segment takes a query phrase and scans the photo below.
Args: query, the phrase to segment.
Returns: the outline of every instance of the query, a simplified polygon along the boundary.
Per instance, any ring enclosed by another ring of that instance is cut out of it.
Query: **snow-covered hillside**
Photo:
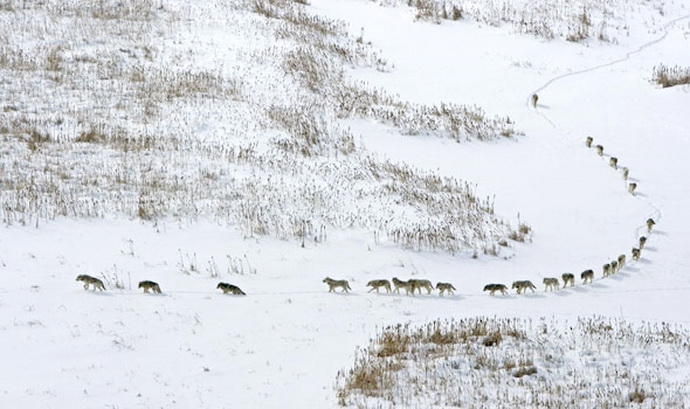
[[[485,317],[512,327],[501,348],[484,355],[451,351],[448,362],[393,371],[398,389],[421,374],[450,376],[448,385],[473,385],[487,375],[500,391],[486,402],[487,389],[444,399],[422,388],[396,402],[404,407],[430,407],[535,404],[528,391],[546,381],[549,392],[577,383],[577,375],[612,374],[624,365],[630,378],[611,376],[613,389],[586,389],[560,407],[593,407],[600,393],[621,392],[620,407],[682,406],[690,397],[690,354],[688,342],[690,196],[683,178],[689,166],[690,99],[687,85],[662,89],[651,81],[655,65],[690,67],[690,8],[681,1],[588,1],[591,35],[578,37],[579,2],[541,1],[533,8],[553,17],[543,21],[553,35],[540,35],[501,15],[525,13],[530,2],[420,1],[412,8],[399,1],[313,0],[307,5],[285,1],[164,1],[0,3],[0,57],[2,108],[0,127],[0,348],[0,407],[42,407],[183,408],[388,407],[390,398],[361,395],[347,379],[393,328],[424,332],[427,326]],[[392,277],[451,282],[457,290],[453,296],[368,293],[367,281]],[[538,286],[535,293],[490,296],[482,290],[487,283],[509,283],[528,279]],[[545,293],[541,278],[575,274],[576,286]],[[105,280],[107,292],[84,291],[78,274],[89,274]],[[627,265],[611,277],[602,278],[602,265],[625,253]],[[351,293],[329,293],[324,277],[350,280]],[[530,378],[490,376],[496,365],[512,369],[514,364]],[[136,284],[144,279],[159,282],[163,295],[142,294]],[[247,296],[225,295],[215,287],[221,281],[238,285]],[[639,261],[631,261],[631,249],[644,234],[648,239]],[[587,135],[604,147],[603,157],[584,145]],[[595,282],[582,286],[580,272],[594,269]],[[439,18],[452,15],[453,6],[464,9],[463,19]],[[474,356],[483,356],[487,365],[472,369]],[[562,360],[543,358],[555,351],[565,351]],[[514,351],[528,351],[533,358],[520,360]],[[644,223],[649,217],[657,222],[650,233]],[[534,92],[540,96],[535,109],[529,103]],[[609,166],[610,157],[618,157],[618,170]],[[533,346],[546,333],[549,341]]]

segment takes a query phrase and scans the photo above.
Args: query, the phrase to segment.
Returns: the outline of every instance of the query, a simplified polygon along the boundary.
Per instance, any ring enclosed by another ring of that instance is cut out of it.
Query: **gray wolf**
[[[543,279],[543,283],[545,284],[545,291],[548,291],[549,289],[554,290],[558,289],[560,287],[559,282],[557,278],[555,278],[547,277]]]
[[[583,284],[591,283],[594,277],[594,273],[593,270],[589,269],[590,270],[586,270],[581,273],[581,279],[583,280]]]
[[[603,267],[602,271],[603,273],[603,277],[606,277],[612,274],[612,267],[610,263],[606,263],[608,264],[604,264]]]
[[[516,281],[512,283],[512,289],[516,289],[517,290],[517,294],[521,294],[528,289],[530,289],[533,293],[536,288],[532,282],[528,280],[522,280],[520,281]]]
[[[569,273],[565,273],[563,274],[562,275],[562,279],[564,283],[563,288],[565,288],[570,281],[570,287],[574,286],[575,281],[575,277],[574,274]]]
[[[609,164],[612,168],[617,169],[618,169],[618,159],[615,157],[611,157],[609,160]]]
[[[455,288],[452,284],[448,283],[438,282],[436,285],[436,289],[440,290],[439,291],[439,295],[442,296],[444,295],[444,292],[446,292],[450,295],[454,294]]]
[[[393,292],[398,293],[399,293],[400,288],[404,288],[405,289],[407,294],[411,294],[411,286],[409,282],[400,280],[396,277],[395,276],[392,280],[394,288]]]
[[[409,279],[408,282],[411,288],[411,292],[414,296],[415,290],[419,290],[420,295],[421,293],[421,289],[423,288],[427,290],[427,294],[430,294],[433,290],[433,286],[429,280],[423,279]]]
[[[637,259],[638,261],[641,255],[641,252],[639,248],[632,248],[632,259],[636,261]]]
[[[246,295],[240,288],[232,284],[227,283],[223,282],[221,282],[217,285],[217,289],[221,289],[222,290],[224,294],[231,293],[235,295]]]
[[[349,292],[351,289],[347,280],[335,280],[328,277],[327,277],[322,281],[325,283],[329,286],[329,292],[334,292],[336,288],[340,287],[343,293],[344,292]]]
[[[155,293],[159,293],[160,295],[161,291],[160,286],[155,282],[147,280],[139,282],[138,287],[138,288],[142,288],[144,289],[144,293],[148,293],[150,289],[151,290]]]
[[[387,293],[391,293],[391,285],[389,281],[385,279],[381,279],[377,280],[372,280],[367,283],[367,286],[372,287],[369,291],[370,292],[374,290],[378,293],[381,287],[385,288]]]
[[[484,287],[483,291],[490,291],[490,295],[494,295],[495,291],[499,291],[504,295],[508,295],[507,288],[504,284],[488,284]]]
[[[88,275],[82,274],[83,275],[78,275],[75,281],[82,281],[84,284],[84,290],[88,290],[89,285],[93,285],[93,292],[97,289],[104,292],[105,287],[102,281],[99,279]]]

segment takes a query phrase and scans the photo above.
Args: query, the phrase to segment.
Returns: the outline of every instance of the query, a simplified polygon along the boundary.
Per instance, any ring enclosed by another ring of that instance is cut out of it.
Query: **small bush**
[[[690,67],[679,67],[681,66],[669,67],[662,64],[653,68],[653,81],[663,87],[661,88],[666,88],[678,85],[690,84]]]

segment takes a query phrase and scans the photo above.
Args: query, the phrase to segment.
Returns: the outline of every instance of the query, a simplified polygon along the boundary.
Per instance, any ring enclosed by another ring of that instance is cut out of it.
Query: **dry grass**
[[[654,407],[681,408],[690,396],[689,379],[679,380],[667,375],[670,371],[683,369],[690,361],[690,337],[686,330],[666,324],[633,324],[628,322],[595,317],[579,319],[576,323],[563,323],[514,319],[477,318],[434,322],[418,327],[399,325],[383,328],[366,349],[358,350],[352,370],[340,372],[336,379],[336,392],[341,406],[363,408],[404,408],[446,406],[470,408],[495,407],[620,407],[631,403]]]
[[[653,68],[653,81],[663,87],[661,88],[666,88],[674,86],[690,84],[690,67],[683,67],[677,66],[671,67],[661,64]]]

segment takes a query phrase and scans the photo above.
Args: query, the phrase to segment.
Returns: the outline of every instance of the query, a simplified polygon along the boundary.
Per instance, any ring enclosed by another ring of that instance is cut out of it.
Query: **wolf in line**
[[[144,292],[144,293],[148,293],[150,289],[151,291],[152,289],[153,293],[158,293],[158,294],[162,293],[162,292],[158,283],[149,280],[145,280],[140,282],[139,281],[138,288],[143,288]]]
[[[235,295],[247,295],[240,288],[232,284],[227,283],[223,282],[219,282],[216,288],[222,290],[224,294],[231,293]]]
[[[449,295],[453,295],[455,290],[456,290],[454,286],[450,283],[438,282],[436,285],[436,289],[440,290],[439,291],[439,296],[443,296],[446,291]]]
[[[593,138],[590,136],[589,135],[586,139],[585,143],[588,148],[591,148],[593,142]]]
[[[88,290],[90,284],[93,288],[93,292],[97,289],[101,291],[105,291],[105,287],[102,281],[99,279],[88,275],[82,274],[83,275],[78,275],[75,281],[82,281],[84,284],[84,290]]]
[[[488,284],[484,287],[483,291],[489,291],[490,295],[494,295],[496,291],[500,291],[503,295],[507,295],[508,293],[506,285],[502,284]]]
[[[594,274],[593,270],[589,269],[584,271],[581,274],[581,278],[583,282],[583,284],[591,283],[594,277]]]
[[[538,107],[537,106],[538,100],[539,98],[537,94],[535,92],[531,97],[531,103],[534,108]]]
[[[630,182],[632,183],[629,183],[628,188],[629,193],[633,195],[634,197],[637,186],[638,185],[634,182]]]
[[[603,156],[604,151],[604,147],[601,145],[597,145],[595,146],[596,152],[599,156]]]
[[[647,239],[645,236],[640,236],[638,240],[639,244],[639,248],[641,251],[644,247],[646,243]]]
[[[622,255],[619,255],[617,260],[618,262],[619,270],[623,269],[626,261],[626,255],[624,254],[620,254]]]
[[[543,283],[545,284],[545,291],[554,290],[556,290],[560,288],[560,286],[558,278],[548,277],[547,277],[543,279]]]
[[[335,280],[328,277],[327,277],[323,279],[324,284],[325,282],[329,287],[329,292],[334,292],[337,287],[341,288],[341,292],[349,292],[351,289],[347,280]]]
[[[574,274],[568,273],[564,273],[563,275],[562,273],[562,278],[564,285],[563,283],[563,288],[565,288],[569,282],[571,287],[574,286],[575,282],[575,278]]]
[[[385,288],[387,293],[391,293],[391,285],[389,281],[385,279],[379,279],[377,280],[372,280],[367,283],[367,286],[372,288],[368,291],[371,292],[375,290],[378,293],[381,287]]]
[[[610,273],[613,274],[614,274],[619,271],[619,266],[617,260],[614,260],[609,263],[611,267],[610,268]]]
[[[646,224],[648,232],[648,233],[652,233],[651,232],[656,223],[655,222],[652,218],[648,218],[650,219],[647,219]]]
[[[423,279],[409,279],[408,282],[411,288],[411,292],[414,296],[415,290],[419,290],[419,294],[421,295],[421,291],[423,287],[425,289],[427,290],[427,294],[430,294],[433,290],[434,289],[432,284],[429,280]]]
[[[603,277],[607,277],[612,274],[612,270],[610,262],[606,264],[604,264],[603,267],[602,271],[603,273]]]
[[[396,277],[395,276],[392,280],[394,288],[393,292],[398,293],[399,293],[400,288],[401,288],[405,289],[408,296],[411,292],[411,286],[409,282],[410,281],[404,281],[400,280]]]
[[[610,167],[611,167],[617,170],[618,168],[618,158],[614,157],[612,157],[609,159],[609,163]]]
[[[622,169],[622,173],[623,179],[627,181],[627,180],[629,177],[629,169],[627,167],[623,167]]]
[[[533,293],[536,288],[532,282],[528,280],[523,280],[519,281],[516,281],[512,283],[512,289],[516,289],[518,295],[523,293],[524,292],[528,289],[530,289]]]
[[[632,254],[632,259],[635,261],[639,260],[641,253],[640,249],[638,248],[633,247],[631,252]]]

